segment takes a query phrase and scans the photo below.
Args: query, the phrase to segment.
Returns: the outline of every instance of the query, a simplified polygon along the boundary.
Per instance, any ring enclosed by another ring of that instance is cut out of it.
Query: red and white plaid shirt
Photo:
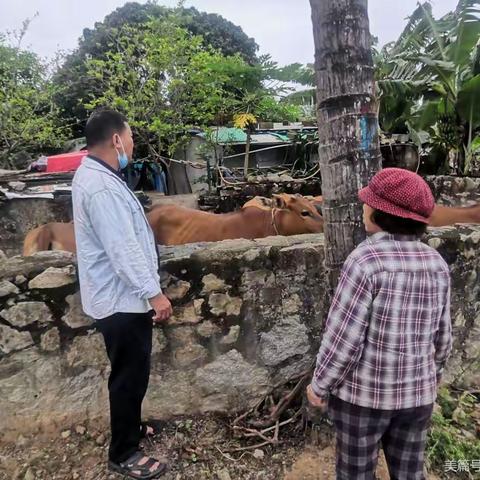
[[[317,360],[317,365],[311,387],[318,396],[324,397],[330,393],[352,404],[376,409],[395,410],[431,404],[435,401],[438,382],[452,345],[450,310],[450,275],[448,266],[437,251],[419,241],[415,237],[395,235],[382,232],[370,236],[352,252],[345,262],[326,324]]]

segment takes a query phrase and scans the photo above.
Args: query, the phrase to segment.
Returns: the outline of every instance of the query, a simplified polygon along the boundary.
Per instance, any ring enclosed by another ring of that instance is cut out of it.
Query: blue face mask
[[[122,170],[127,167],[128,163],[128,158],[126,154],[124,153],[120,154],[119,152],[117,155],[120,169]]]
[[[117,149],[117,158],[119,165],[120,169],[122,170],[127,167],[129,162],[127,154],[126,155],[125,150],[123,144],[123,143],[120,137],[119,138],[122,148],[123,152],[124,153],[120,153]]]

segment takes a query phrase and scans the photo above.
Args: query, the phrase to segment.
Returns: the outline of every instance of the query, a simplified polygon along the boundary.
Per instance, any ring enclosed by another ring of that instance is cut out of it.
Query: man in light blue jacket
[[[85,313],[97,320],[97,327],[104,337],[107,353],[111,363],[111,373],[108,381],[112,438],[109,451],[109,469],[138,479],[157,478],[165,471],[166,465],[144,455],[138,450],[142,431],[141,420],[141,406],[149,382],[153,322],[164,322],[172,313],[171,304],[160,288],[157,253],[154,237],[140,203],[124,181],[120,172],[131,161],[133,150],[132,132],[124,116],[114,110],[102,109],[93,113],[87,123],[85,132],[89,154],[83,160],[75,175],[72,186],[73,208],[82,305]]]

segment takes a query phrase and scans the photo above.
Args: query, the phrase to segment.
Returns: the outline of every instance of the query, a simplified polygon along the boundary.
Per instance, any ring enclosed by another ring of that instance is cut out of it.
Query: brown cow
[[[23,248],[23,256],[29,256],[39,251],[54,250],[61,250],[76,253],[76,248],[73,223],[59,223],[53,222],[38,227],[28,232],[24,241]]]
[[[273,196],[271,206],[257,199],[247,202],[241,210],[232,213],[216,214],[171,205],[159,206],[148,213],[147,217],[154,232],[157,243],[165,245],[175,245],[199,242],[211,242],[229,239],[243,238],[250,239],[276,235],[292,235],[306,233],[319,233],[323,231],[323,218],[311,202],[299,195],[280,194]]]
[[[299,195],[275,194],[272,200],[257,197],[245,204],[240,211],[226,214],[213,214],[176,205],[162,205],[155,207],[146,215],[151,226],[158,244],[171,245],[199,242],[208,242],[238,238],[259,238],[271,235],[292,235],[306,233],[318,233],[323,231],[323,218],[312,203]],[[25,238],[23,252],[25,256],[41,251],[53,249],[76,252],[73,224],[59,223],[49,223],[30,231]]]

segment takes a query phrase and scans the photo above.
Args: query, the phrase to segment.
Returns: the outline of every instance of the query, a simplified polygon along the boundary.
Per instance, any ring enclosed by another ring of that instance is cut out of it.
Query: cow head
[[[278,230],[281,235],[290,235],[310,233],[319,233],[323,232],[323,217],[316,207],[315,203],[300,195],[279,194],[272,196],[272,206],[276,209],[280,210],[276,216],[276,225]]]
[[[306,198],[316,209],[321,216],[322,214],[323,196],[306,196],[303,198]]]

